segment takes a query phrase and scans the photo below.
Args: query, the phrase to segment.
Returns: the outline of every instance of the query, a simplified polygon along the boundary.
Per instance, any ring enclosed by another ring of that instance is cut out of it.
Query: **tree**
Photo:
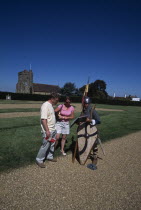
[[[82,96],[83,95],[81,91],[80,92],[79,88],[76,88],[75,90],[75,94],[74,92],[75,96]]]
[[[79,91],[83,94],[85,89],[85,85],[80,88],[79,87]]]
[[[67,96],[73,95],[75,93],[76,89],[76,87],[74,83],[68,82],[69,83],[65,83],[65,84],[61,89],[61,94]]]
[[[106,85],[105,81],[101,80],[97,80],[93,83],[93,87],[95,90],[104,91],[106,90]]]
[[[108,96],[107,92],[106,91],[106,85],[105,81],[101,80],[97,80],[94,82],[89,84],[89,87],[88,96],[92,97],[101,98],[107,98]],[[83,86],[79,89],[83,94],[85,87],[85,86]]]
[[[106,85],[105,81],[101,80],[96,80],[93,84],[92,86],[93,90],[92,92],[93,94],[92,93],[93,97],[102,98],[107,98],[108,96],[107,92],[106,91]]]

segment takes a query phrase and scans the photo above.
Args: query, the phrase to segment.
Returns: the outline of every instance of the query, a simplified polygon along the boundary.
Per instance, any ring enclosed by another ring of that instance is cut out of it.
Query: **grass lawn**
[[[5,119],[0,119],[0,171],[8,171],[14,168],[26,165],[35,162],[35,158],[40,147],[42,139],[41,137],[40,120],[38,116],[34,117],[13,118]],[[107,108],[120,109],[125,110],[121,112],[111,111],[98,111],[101,118],[101,123],[98,128],[102,142],[106,141],[132,133],[141,130],[141,107],[109,106],[111,105],[97,105],[96,108]],[[66,146],[66,150],[69,151],[71,150],[73,142],[76,140],[76,131],[77,127],[76,125],[71,128],[71,132],[68,139]],[[55,155],[60,155],[59,147]],[[76,116],[80,115],[77,111]]]

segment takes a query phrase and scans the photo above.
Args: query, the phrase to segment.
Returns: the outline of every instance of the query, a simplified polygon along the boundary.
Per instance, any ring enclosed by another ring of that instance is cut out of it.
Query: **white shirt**
[[[41,107],[40,114],[41,112],[41,119],[47,119],[47,123],[49,130],[50,131],[54,131],[55,129],[55,122],[56,124],[55,114],[52,104],[47,101],[48,102],[43,103]],[[42,123],[41,122],[41,127],[43,132],[45,132],[44,128],[43,127]]]

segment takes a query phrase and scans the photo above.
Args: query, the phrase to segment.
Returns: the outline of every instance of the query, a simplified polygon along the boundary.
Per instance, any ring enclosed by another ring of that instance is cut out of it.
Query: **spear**
[[[85,88],[82,98],[82,105],[81,103],[82,107],[82,110],[80,116],[82,115],[84,103],[84,100],[88,93],[89,85],[89,78],[88,76],[88,81],[86,85],[85,84]],[[78,117],[75,119],[74,119],[70,126],[71,128],[76,122],[77,124]]]
[[[82,114],[84,103],[84,98],[87,96],[89,87],[89,78],[88,76],[88,81],[85,87],[85,88],[82,98],[82,109],[81,114]],[[74,152],[72,159],[73,164],[75,160],[75,159],[78,146],[78,141],[76,140]],[[71,128],[72,126],[75,122],[74,121],[71,125]]]
[[[84,99],[86,96],[87,96],[89,87],[89,78],[88,76],[88,81],[85,87],[85,88],[82,98],[82,109],[83,111]]]

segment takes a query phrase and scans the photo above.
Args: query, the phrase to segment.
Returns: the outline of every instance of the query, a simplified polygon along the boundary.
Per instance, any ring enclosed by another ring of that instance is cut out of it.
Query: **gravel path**
[[[41,106],[41,104],[0,104],[0,109],[9,109],[22,108],[40,108]]]
[[[5,118],[11,118],[24,117],[39,116],[40,114],[40,112],[13,112],[15,113],[12,112],[10,113],[0,113],[0,119]]]
[[[3,172],[0,176],[1,185],[0,186],[0,209],[27,210],[45,210],[52,209],[67,210],[76,209],[105,210],[109,209],[114,210],[124,209],[133,210],[137,210],[141,209],[141,160],[141,154],[140,150],[141,146],[141,131],[103,144],[107,155],[104,158],[100,151],[100,156],[104,159],[98,161],[98,169],[94,171],[89,169],[85,166],[79,165],[77,161],[73,164],[71,155],[67,155],[67,157],[60,157],[57,163],[46,162],[46,168],[44,169],[39,168],[36,164],[30,165],[26,167],[17,169],[7,174]],[[91,161],[87,161],[88,164]]]
[[[9,118],[22,117],[35,116],[39,116],[40,114],[40,112],[11,112],[7,113],[0,113],[0,119],[3,118]],[[24,109],[29,108],[40,108],[41,106],[41,104],[0,104],[0,109],[9,109],[24,108]],[[125,110],[117,109],[110,109],[96,108],[96,110],[107,111],[123,111]],[[81,104],[72,104],[75,106],[75,110],[76,112],[80,112],[81,108]]]
[[[10,113],[0,113],[0,118],[14,118],[17,117],[15,118],[20,117],[35,116],[39,116],[40,114],[40,112],[12,112]],[[116,111],[122,111],[124,110],[120,110],[106,109],[98,108],[95,110],[108,111],[113,111],[111,112]]]
[[[22,108],[26,109],[27,108],[40,108],[42,104],[42,103],[37,104],[33,103],[35,104],[0,104],[0,109],[11,109]],[[82,109],[82,105],[79,103],[75,104],[77,103],[72,104],[74,103],[71,104],[74,106],[76,111],[80,111]],[[98,110],[113,111],[122,111],[124,110],[118,109],[110,109],[96,108]]]

